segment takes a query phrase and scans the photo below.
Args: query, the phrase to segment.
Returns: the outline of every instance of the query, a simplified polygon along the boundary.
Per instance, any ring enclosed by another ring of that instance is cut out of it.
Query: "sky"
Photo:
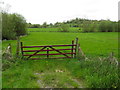
[[[29,24],[29,22],[33,24],[43,24],[44,22],[51,23],[61,22],[77,18],[95,19],[97,20],[106,19],[104,20],[109,19],[113,21],[118,21],[118,3],[120,0],[1,0],[0,2],[4,2],[4,4],[0,4],[4,9],[8,10],[9,13],[18,13],[25,17],[26,20]]]

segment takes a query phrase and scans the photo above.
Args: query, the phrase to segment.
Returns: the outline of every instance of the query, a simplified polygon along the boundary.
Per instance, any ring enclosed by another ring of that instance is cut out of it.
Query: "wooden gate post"
[[[23,43],[21,41],[21,53],[23,58],[23,47],[22,49]]]
[[[71,54],[72,52],[71,57],[74,58],[74,53],[73,55],[74,50],[73,52],[74,48],[74,45],[73,47],[74,43],[74,40],[72,40],[72,47]]]
[[[76,38],[76,42],[75,53],[75,57],[77,57],[77,56],[78,52],[77,54],[78,50],[78,38]]]
[[[49,58],[49,48],[47,48],[47,58]]]

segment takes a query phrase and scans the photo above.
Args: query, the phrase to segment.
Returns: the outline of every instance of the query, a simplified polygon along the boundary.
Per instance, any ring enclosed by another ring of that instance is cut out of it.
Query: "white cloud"
[[[77,17],[80,18],[86,18],[84,17],[91,19],[103,19],[118,20],[118,0],[3,0],[7,3],[11,5],[10,12],[16,12],[22,14],[27,20],[27,22],[35,23],[39,23],[42,24],[44,22],[48,22],[48,23],[52,22],[53,23],[66,20],[72,19]]]

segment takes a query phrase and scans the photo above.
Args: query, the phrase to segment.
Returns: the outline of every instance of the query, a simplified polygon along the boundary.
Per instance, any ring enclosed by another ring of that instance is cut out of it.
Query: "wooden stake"
[[[47,48],[47,58],[49,58],[49,48]]]
[[[76,52],[75,57],[77,57],[78,47],[78,38],[76,38],[76,43],[75,52],[75,54]]]
[[[75,52],[73,51],[74,47],[75,46],[72,46],[72,48],[71,53]],[[72,40],[72,45],[74,45],[74,40]],[[72,55],[70,56],[74,58],[74,54],[70,54]]]
[[[22,49],[23,43],[21,41],[21,52],[23,57],[23,47]]]

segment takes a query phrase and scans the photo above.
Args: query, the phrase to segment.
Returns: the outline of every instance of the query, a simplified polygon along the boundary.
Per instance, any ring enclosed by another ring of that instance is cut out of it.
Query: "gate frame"
[[[39,59],[44,59],[42,58],[31,58],[32,56],[41,55],[46,55],[48,59],[50,55],[63,55],[67,57],[56,57],[57,58],[72,58],[76,57],[78,45],[78,38],[76,38],[76,44],[74,44],[74,40],[72,40],[72,44],[68,45],[51,45],[37,46],[23,46],[23,44],[21,41],[21,48],[20,46],[21,49],[22,57],[27,56],[28,56],[27,59],[31,59],[30,58],[34,60]],[[37,47],[44,47],[42,49],[38,50],[22,50],[25,48],[36,48]],[[53,47],[62,47],[63,46],[71,46],[71,49],[56,49]],[[60,51],[63,50],[63,51],[66,50],[71,50],[71,53],[64,53]],[[39,53],[41,51],[47,51],[47,54],[36,54]],[[55,51],[59,53],[57,54],[58,53],[53,54],[49,54],[49,51]],[[36,52],[33,54],[24,54],[24,52]],[[71,57],[67,55],[67,54],[71,54]],[[43,50],[46,48],[47,48],[47,50]],[[51,48],[51,50],[48,49]],[[55,57],[51,57],[54,58],[55,58]]]

